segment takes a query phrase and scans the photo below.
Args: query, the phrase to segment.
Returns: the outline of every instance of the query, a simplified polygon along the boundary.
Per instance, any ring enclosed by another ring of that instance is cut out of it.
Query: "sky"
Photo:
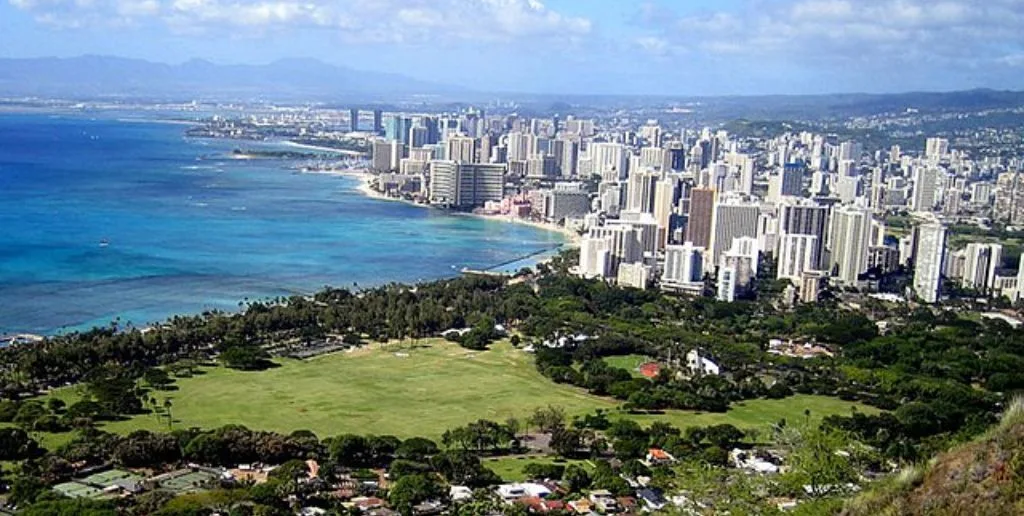
[[[196,57],[219,63],[262,64],[285,58],[313,58],[354,69],[384,71],[477,90],[572,94],[730,95],[864,92],[945,91],[975,88],[1024,89],[1024,0],[281,0],[0,0],[0,57],[69,57],[87,54],[109,55],[176,64]]]

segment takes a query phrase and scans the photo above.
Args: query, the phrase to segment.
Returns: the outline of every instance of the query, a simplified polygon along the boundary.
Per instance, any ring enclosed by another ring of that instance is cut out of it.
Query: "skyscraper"
[[[808,235],[816,237],[814,256],[813,269],[823,269],[826,230],[829,216],[829,207],[820,205],[810,201],[802,202],[784,202],[779,205],[779,213],[778,232],[780,239],[785,235]]]
[[[923,212],[931,212],[935,205],[936,201],[936,185],[938,177],[938,169],[928,166],[916,168],[914,174],[913,196],[912,198],[911,207],[914,211]]]
[[[476,162],[476,139],[466,136],[452,136],[447,141],[446,147],[447,149],[447,159],[465,163],[472,163]]]
[[[843,206],[833,211],[832,215],[831,244],[831,263],[830,268],[836,269],[835,277],[841,282],[848,285],[855,285],[860,274],[866,271],[870,239],[871,213],[867,209],[851,206]]]
[[[703,248],[694,246],[691,242],[687,242],[683,245],[671,245],[665,247],[665,262],[662,280],[663,284],[676,285],[695,283],[700,282],[703,277],[703,266],[702,261],[704,252]]]
[[[357,132],[359,129],[359,121],[360,111],[357,109],[350,109],[350,132]]]
[[[803,162],[798,162],[794,163],[788,163],[784,165],[781,174],[781,179],[780,196],[790,196],[799,197],[803,195],[804,166]]]
[[[612,182],[617,182],[626,178],[628,171],[628,155],[624,146],[617,143],[598,142],[590,144],[589,151],[592,163],[592,173],[601,176],[603,181]]]
[[[915,294],[924,301],[928,303],[935,303],[939,300],[944,263],[946,255],[946,227],[937,222],[920,225],[916,229],[916,247],[913,284]]]
[[[726,198],[718,201],[714,207],[711,237],[709,248],[711,252],[710,258],[713,266],[718,264],[721,255],[731,247],[734,239],[742,237],[750,237],[756,240],[760,209],[757,203],[743,201],[737,198]]]
[[[698,247],[708,248],[711,242],[713,223],[714,209],[717,195],[715,189],[696,188],[691,190],[690,205],[686,236],[686,240]]]
[[[805,271],[819,270],[819,240],[817,236],[804,234],[786,234],[781,236],[778,255],[777,279],[788,279],[798,285]]]
[[[966,246],[966,258],[963,281],[964,286],[985,292],[990,291],[995,285],[996,270],[1000,267],[1002,248],[1001,244],[971,243]]]
[[[378,135],[383,132],[383,112],[380,110],[373,110],[373,132]]]
[[[634,170],[630,173],[628,181],[627,192],[628,200],[627,209],[652,214],[655,212],[655,198],[657,183],[661,178],[661,174],[651,169]]]

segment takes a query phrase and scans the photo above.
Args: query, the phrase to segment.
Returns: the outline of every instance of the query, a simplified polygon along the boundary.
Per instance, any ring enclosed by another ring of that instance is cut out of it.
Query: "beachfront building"
[[[451,160],[435,160],[430,163],[430,200],[431,204],[455,208],[470,208],[483,206],[487,201],[499,201],[503,198],[504,186],[505,164],[463,163]]]

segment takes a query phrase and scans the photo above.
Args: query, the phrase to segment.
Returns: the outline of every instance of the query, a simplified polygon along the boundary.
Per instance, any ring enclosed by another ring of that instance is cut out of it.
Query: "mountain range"
[[[322,100],[348,96],[373,98],[402,95],[459,93],[461,89],[453,86],[423,81],[398,74],[356,70],[332,65],[313,59],[286,59],[263,65],[221,65],[198,59],[175,65],[150,62],[143,60],[102,56],[84,56],[71,58],[0,59],[0,95],[23,95],[85,99],[103,97],[137,98],[178,100],[182,99],[279,100]]]

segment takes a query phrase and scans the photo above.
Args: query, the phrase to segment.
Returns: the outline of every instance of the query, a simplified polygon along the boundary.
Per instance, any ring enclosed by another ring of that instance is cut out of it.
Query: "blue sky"
[[[287,57],[309,57],[354,68],[386,71],[483,90],[566,93],[695,94],[703,95],[948,90],[981,87],[1024,90],[1024,0],[484,0],[0,0],[0,57],[74,56],[84,54],[114,55],[175,63],[198,57],[220,63],[264,63]]]

